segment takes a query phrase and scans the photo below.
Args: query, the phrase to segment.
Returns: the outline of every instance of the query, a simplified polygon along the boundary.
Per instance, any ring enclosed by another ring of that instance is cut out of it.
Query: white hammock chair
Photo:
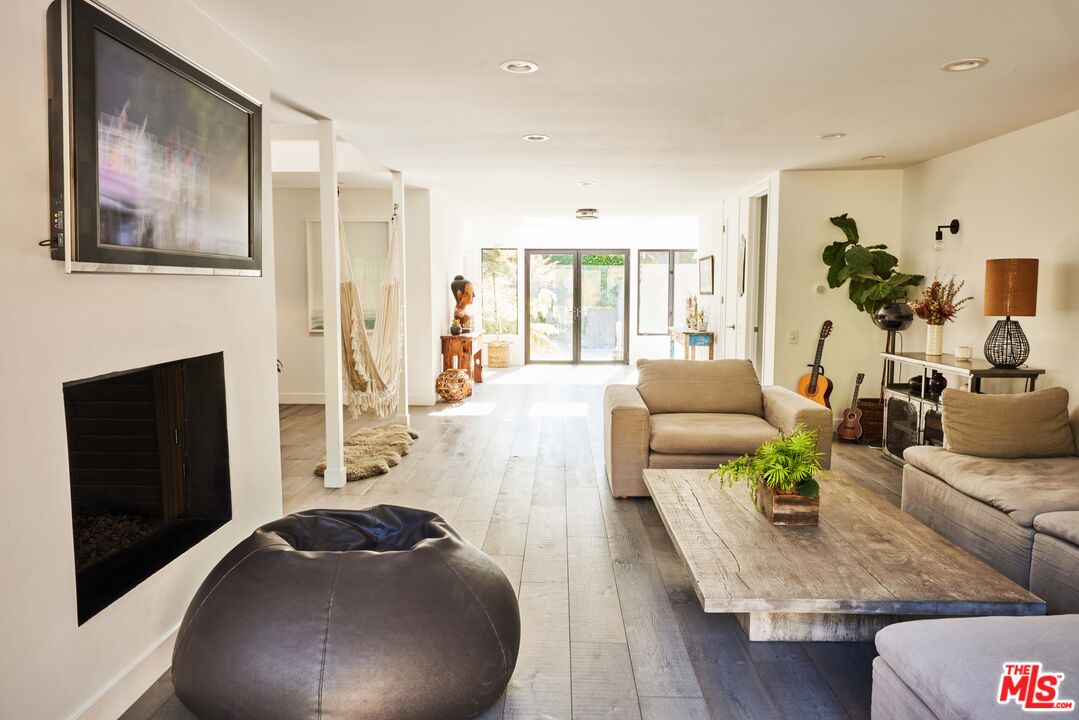
[[[396,205],[389,224],[388,277],[380,286],[373,341],[369,341],[364,318],[364,310],[353,277],[351,260],[345,238],[344,223],[338,215],[341,276],[341,327],[344,379],[350,413],[355,417],[366,411],[385,417],[396,412],[399,402],[400,376],[403,339],[403,302],[399,280],[401,267],[397,246],[398,222]]]

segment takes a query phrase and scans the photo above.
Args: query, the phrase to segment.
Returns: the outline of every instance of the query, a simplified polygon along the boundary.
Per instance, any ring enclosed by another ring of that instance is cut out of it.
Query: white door
[[[746,253],[745,235],[742,230],[740,212],[740,198],[736,196],[726,199],[723,208],[723,244],[725,256],[722,265],[724,272],[723,291],[724,295],[723,342],[723,356],[729,358],[746,358],[745,326],[746,322],[746,303],[744,278]]]

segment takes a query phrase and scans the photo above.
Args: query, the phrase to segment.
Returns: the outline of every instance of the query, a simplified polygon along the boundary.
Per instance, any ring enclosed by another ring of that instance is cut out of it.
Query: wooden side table
[[[441,352],[444,370],[455,368],[463,369],[475,383],[483,383],[482,346],[482,335],[476,334],[463,334],[459,335],[441,335]]]
[[[673,360],[675,352],[675,344],[680,344],[684,346],[684,359],[696,359],[696,347],[708,347],[708,360],[714,360],[715,334],[710,331],[702,331],[670,327],[669,334],[671,339],[670,356]]]

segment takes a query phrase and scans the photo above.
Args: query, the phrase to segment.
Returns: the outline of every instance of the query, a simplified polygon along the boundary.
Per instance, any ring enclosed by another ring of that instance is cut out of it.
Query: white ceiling
[[[274,94],[339,121],[338,132],[377,163],[403,171],[412,184],[469,195],[490,204],[508,202],[566,209],[587,206],[637,215],[694,212],[717,203],[724,195],[777,169],[904,166],[1079,108],[1079,3],[1074,0],[739,0],[546,0],[529,3],[482,0],[320,0],[195,0],[196,4],[272,64]],[[941,63],[971,55],[990,58],[985,69],[959,74],[939,72]],[[539,73],[515,76],[498,69],[500,61],[520,57],[540,63]],[[551,135],[548,143],[524,143],[526,132]],[[814,136],[829,131],[847,132],[843,140],[821,141]],[[858,158],[883,153],[888,159],[872,163]],[[578,180],[595,180],[595,188],[578,188]]]

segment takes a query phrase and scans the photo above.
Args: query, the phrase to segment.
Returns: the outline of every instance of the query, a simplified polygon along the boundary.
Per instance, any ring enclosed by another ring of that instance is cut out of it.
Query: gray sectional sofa
[[[872,720],[987,720],[1030,716],[1016,702],[998,703],[1004,663],[1041,661],[1045,673],[1064,673],[1067,679],[1059,699],[1079,700],[1079,539],[1079,430],[1074,412],[1069,426],[1067,392],[1057,388],[1021,396],[981,397],[947,390],[943,399],[946,448],[921,446],[906,449],[902,496],[903,510],[1045,600],[1049,617],[997,617],[903,622],[884,629],[875,637],[879,654],[873,665]]]
[[[1013,698],[1003,704],[998,702],[1004,663],[1041,662],[1043,674],[1064,673],[1057,700],[1079,700],[1079,653],[1076,642],[1079,637],[1079,615],[1039,617],[994,617],[915,621],[892,625],[877,633],[876,644],[879,655],[873,662],[873,687],[871,715],[873,720],[1005,720],[1036,716],[1073,718],[1079,710],[1059,712],[1025,712]]]
[[[907,463],[903,475],[902,506],[903,510],[1046,601],[1048,613],[1079,613],[1079,456],[1047,458],[1000,459],[957,454],[938,447],[909,447],[903,456]]]

